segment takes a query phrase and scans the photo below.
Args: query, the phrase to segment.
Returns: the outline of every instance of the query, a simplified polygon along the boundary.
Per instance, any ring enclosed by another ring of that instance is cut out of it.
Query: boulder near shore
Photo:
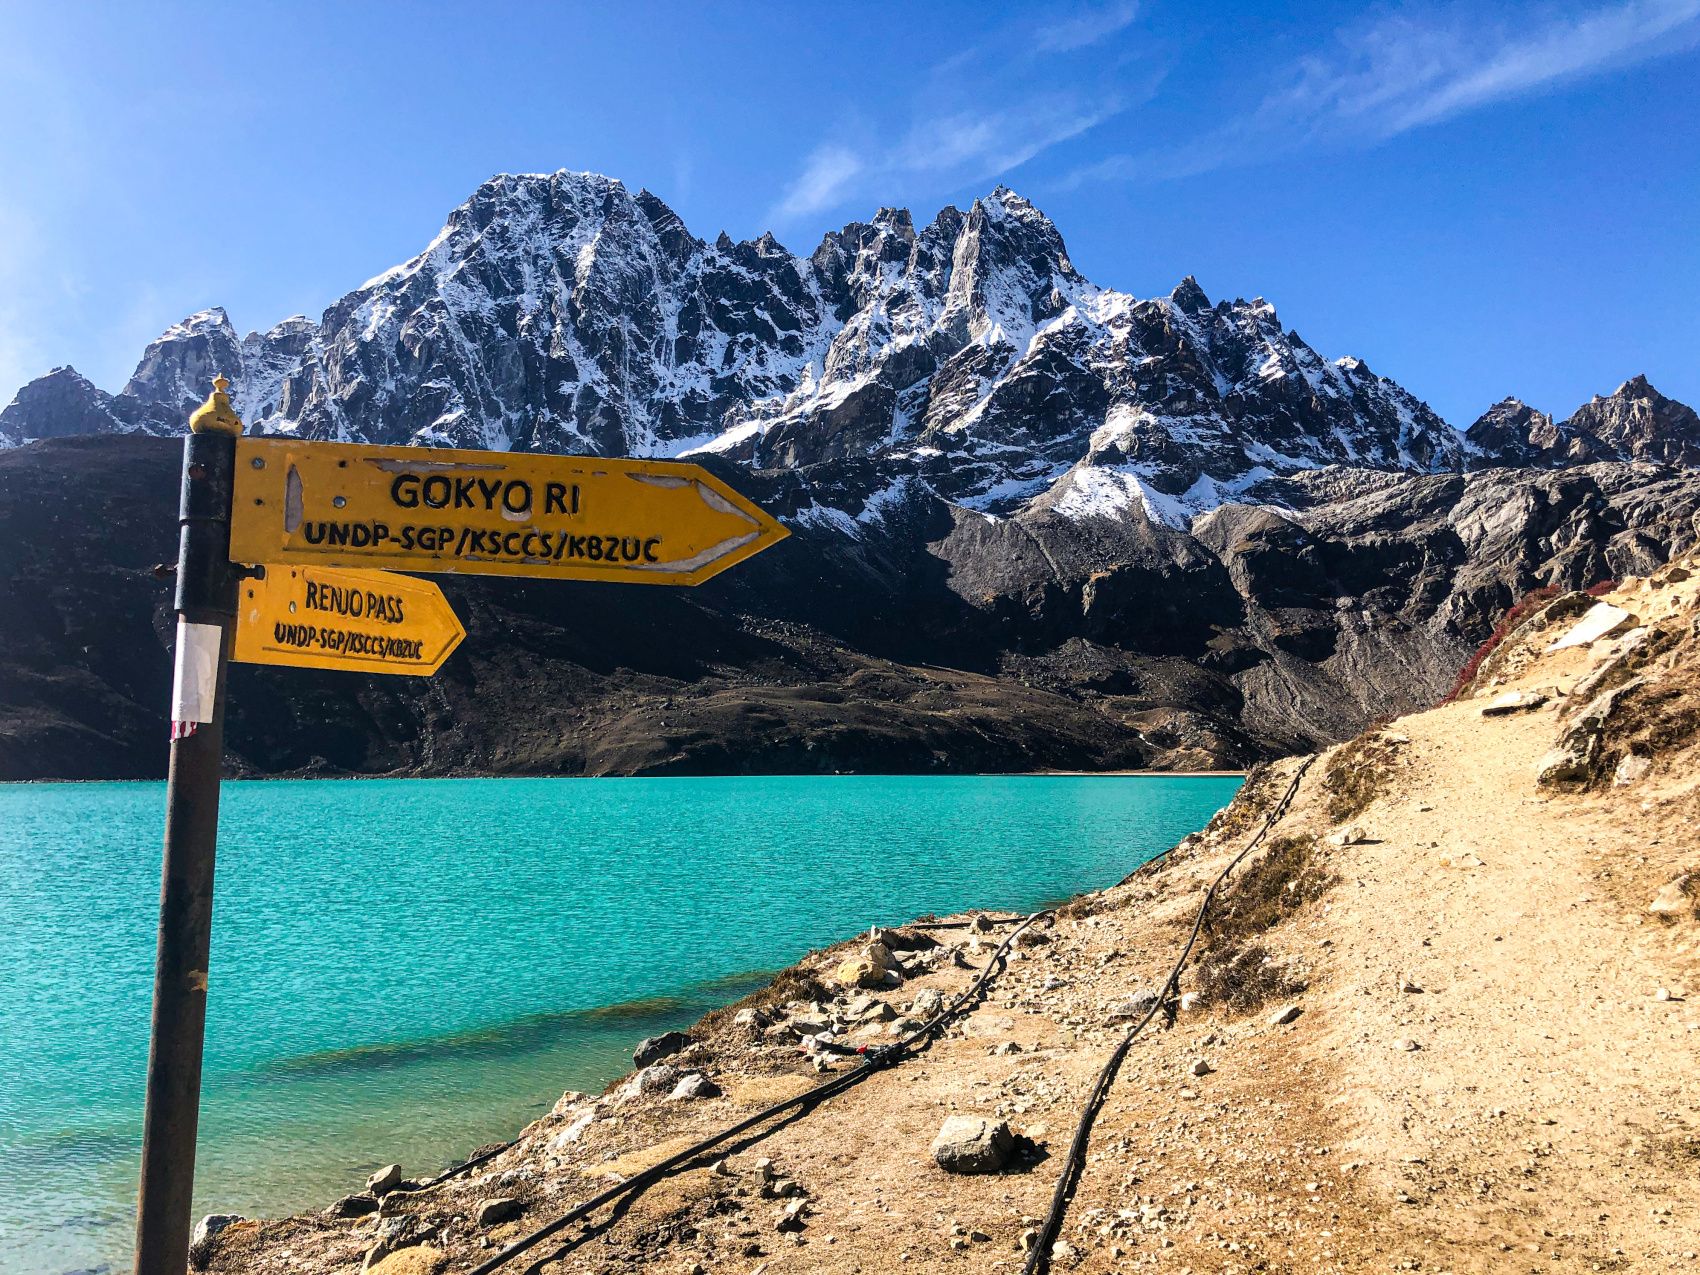
[[[1137,1009],[1149,1016],[1098,1116],[1050,1269],[1089,1272],[1700,1270],[1700,1119],[1694,1103],[1700,1010],[1700,581],[1687,563],[1619,584],[1600,598],[1567,594],[1528,608],[1449,703],[1393,721],[1310,760],[1293,758],[1260,770],[1209,827],[1110,889],[1076,898],[1024,933],[985,996],[925,1050],[794,1117],[742,1136],[511,1262],[514,1272],[1019,1272],[1035,1243],[1086,1093]],[[600,1096],[570,1093],[505,1151],[434,1187],[401,1181],[368,1216],[316,1213],[269,1221],[225,1221],[207,1241],[206,1269],[228,1273],[463,1272],[589,1197],[762,1108],[861,1064],[856,1049],[893,1043],[948,1006],[988,963],[1011,917],[925,919],[814,954],[751,998],[705,1017],[659,1068],[703,1075],[719,1093],[681,1102],[669,1086],[617,1082]],[[1302,769],[1292,800],[1229,879],[1173,994],[1160,996],[1207,886],[1263,828]],[[864,976],[876,945],[890,958],[878,980]]]

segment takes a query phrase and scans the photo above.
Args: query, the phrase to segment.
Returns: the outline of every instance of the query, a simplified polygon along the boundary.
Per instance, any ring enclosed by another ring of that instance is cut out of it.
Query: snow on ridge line
[[[1225,482],[1203,474],[1180,495],[1163,492],[1152,484],[1149,472],[1137,464],[1113,466],[1080,466],[1067,473],[1053,488],[1052,512],[1076,522],[1097,518],[1119,520],[1137,505],[1149,521],[1178,530],[1188,530],[1194,517],[1233,502],[1256,484],[1276,476],[1272,470],[1259,466]]]
[[[1017,511],[1077,465],[1110,470],[1132,458],[1142,465],[1099,493],[1171,523],[1234,492],[1254,475],[1349,460],[1432,468],[1460,449],[1440,436],[1448,427],[1406,392],[1348,358],[1329,363],[1280,325],[1267,301],[1211,303],[1190,277],[1169,296],[1144,301],[1081,277],[1049,218],[1006,186],[975,202],[985,215],[941,214],[922,232],[894,212],[826,236],[814,255],[796,256],[765,235],[755,246],[698,240],[652,196],[634,197],[619,180],[561,169],[554,174],[498,174],[456,209],[425,250],[334,303],[317,324],[301,316],[239,343],[238,401],[256,426],[315,437],[653,456],[713,454],[798,468],[842,457],[874,463],[873,486],[922,466],[941,498],[992,517]],[[139,384],[170,412],[177,386],[201,377],[201,369],[171,350]],[[223,327],[222,311],[204,311],[170,331]],[[169,430],[157,411],[143,427]]]

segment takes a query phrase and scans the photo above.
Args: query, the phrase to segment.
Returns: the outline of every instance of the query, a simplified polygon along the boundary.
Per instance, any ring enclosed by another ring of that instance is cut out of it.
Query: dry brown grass
[[[1213,944],[1244,942],[1263,934],[1308,903],[1322,896],[1336,880],[1318,861],[1315,839],[1308,836],[1289,836],[1276,839],[1235,879],[1230,881],[1228,893],[1206,924]]]
[[[1204,1003],[1238,1013],[1249,1012],[1271,1001],[1293,997],[1306,990],[1304,982],[1294,977],[1284,963],[1272,956],[1262,944],[1252,943],[1211,950],[1198,964],[1194,977],[1194,988]]]
[[[1206,925],[1205,946],[1193,982],[1203,1001],[1243,1013],[1271,1000],[1291,996],[1303,990],[1303,984],[1257,940],[1298,910],[1323,895],[1336,881],[1317,859],[1315,839],[1304,836],[1278,838],[1234,881]]]
[[[1588,781],[1590,788],[1610,788],[1617,765],[1631,754],[1668,764],[1700,740],[1700,677],[1683,668],[1668,677],[1626,689],[1604,726],[1604,736]],[[1651,662],[1651,653],[1614,680],[1619,686]],[[1675,642],[1658,643],[1656,634],[1642,648],[1658,646],[1653,655],[1669,649]]]
[[[1250,773],[1233,800],[1214,816],[1203,831],[1206,836],[1215,835],[1221,838],[1231,838],[1250,831],[1262,822],[1264,815],[1283,790],[1283,778],[1272,766],[1260,765]]]
[[[1327,813],[1332,822],[1338,824],[1359,814],[1390,788],[1397,759],[1396,748],[1378,733],[1367,733],[1335,750],[1323,778]]]

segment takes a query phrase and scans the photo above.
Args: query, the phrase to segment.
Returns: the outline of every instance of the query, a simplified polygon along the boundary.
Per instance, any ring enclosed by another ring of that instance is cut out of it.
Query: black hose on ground
[[[1285,793],[1272,809],[1257,833],[1212,882],[1203,897],[1188,939],[1148,1012],[1126,1032],[1102,1069],[1089,1092],[1065,1159],[1047,1216],[1028,1255],[1021,1275],[1044,1275],[1050,1268],[1052,1249],[1057,1240],[1085,1164],[1086,1151],[1095,1119],[1110,1091],[1121,1066],[1136,1036],[1148,1025],[1176,991],[1180,975],[1195,946],[1215,896],[1232,871],[1261,843],[1267,834],[1284,815],[1315,757],[1308,757],[1298,766]]]
[[[470,1271],[467,1275],[489,1275],[516,1257],[607,1204],[644,1189],[676,1169],[745,1132],[794,1108],[809,1108],[856,1085],[875,1072],[903,1061],[912,1051],[971,1005],[1004,967],[1008,952],[1018,937],[1037,921],[1055,916],[1052,910],[1043,910],[1030,915],[1002,941],[970,987],[926,1023],[885,1050],[868,1053],[860,1065],[794,1097],[769,1106],[667,1158],[579,1204],[565,1214],[512,1243]]]

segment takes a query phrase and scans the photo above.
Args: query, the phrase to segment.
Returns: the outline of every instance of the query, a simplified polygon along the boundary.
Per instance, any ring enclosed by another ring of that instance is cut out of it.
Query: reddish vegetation
[[[1482,664],[1529,613],[1558,594],[1560,590],[1555,586],[1544,586],[1530,592],[1507,612],[1488,639],[1484,641],[1459,672],[1452,687],[1440,703],[1444,704],[1453,702],[1471,682]]]
[[[1452,687],[1440,703],[1445,704],[1453,702],[1471,682],[1483,663],[1504,640],[1533,610],[1559,593],[1559,587],[1548,585],[1531,591],[1508,611],[1490,636],[1476,651],[1460,671]],[[1588,587],[1583,591],[1590,597],[1599,598],[1617,588],[1621,582],[1616,579],[1605,579]]]

